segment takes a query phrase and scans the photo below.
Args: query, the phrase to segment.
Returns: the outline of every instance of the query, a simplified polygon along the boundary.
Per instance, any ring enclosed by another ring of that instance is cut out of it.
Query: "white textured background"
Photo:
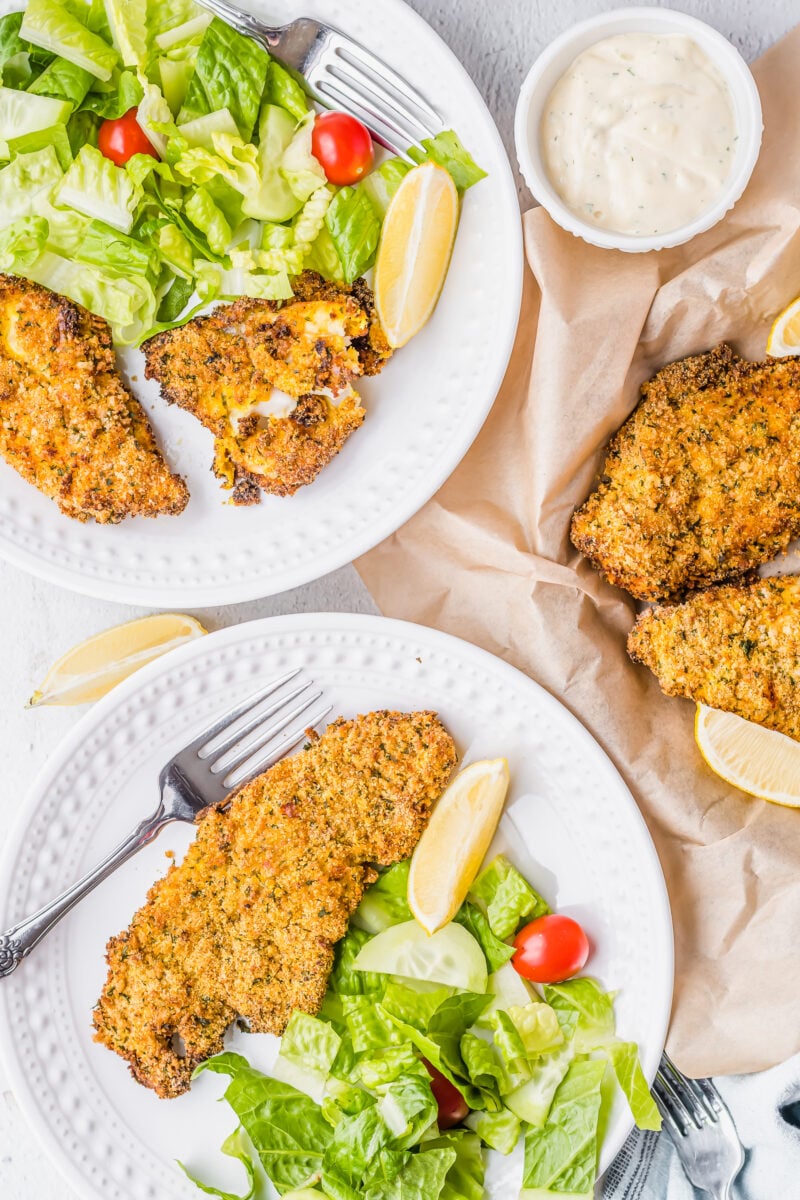
[[[0,745],[3,763],[0,784],[0,837],[14,815],[18,799],[54,744],[79,716],[81,709],[24,710],[24,703],[53,660],[76,642],[105,627],[141,615],[143,610],[77,596],[0,563]],[[524,75],[537,53],[570,23],[617,6],[600,0],[409,0],[458,54],[489,104],[513,161],[512,128],[516,95]],[[5,1082],[0,1061],[0,1200],[76,1200],[51,1168],[21,1118]],[[708,21],[734,42],[748,60],[754,58],[800,19],[800,0],[675,0],[672,6]],[[347,567],[310,585],[267,600],[196,612],[209,629],[273,614],[306,611],[377,611],[352,567]],[[531,200],[517,176],[522,205]],[[365,5],[371,0],[350,0]]]

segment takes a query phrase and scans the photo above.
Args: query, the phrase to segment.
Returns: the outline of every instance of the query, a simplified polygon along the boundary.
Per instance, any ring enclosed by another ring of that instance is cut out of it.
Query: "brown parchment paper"
[[[676,975],[669,1052],[687,1074],[746,1072],[770,1066],[800,1049],[800,813],[745,797],[709,772],[694,745],[692,703],[664,697],[650,672],[629,662],[624,641],[636,615],[634,601],[602,580],[568,543],[569,517],[590,491],[607,440],[636,404],[639,384],[666,362],[728,340],[747,357],[763,358],[771,318],[800,291],[800,26],[758,60],[755,71],[764,109],[765,135],[761,157],[746,194],[722,223],[686,246],[645,256],[594,249],[558,228],[540,208],[523,217],[528,265],[520,327],[505,383],[485,427],[459,469],[422,512],[356,565],[382,612],[440,628],[472,641],[520,667],[562,700],[588,727],[617,764],[641,807],[661,858],[671,899],[675,931]],[[783,570],[800,570],[800,557],[785,558]]]

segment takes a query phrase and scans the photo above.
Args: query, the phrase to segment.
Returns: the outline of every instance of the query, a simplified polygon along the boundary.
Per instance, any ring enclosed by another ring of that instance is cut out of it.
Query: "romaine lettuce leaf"
[[[76,110],[81,105],[96,79],[90,72],[62,57],[58,57],[51,62],[28,88],[28,94],[45,96],[68,101]]]
[[[11,12],[0,18],[0,68],[3,85],[24,88],[30,85],[31,80],[41,71],[43,66],[51,56],[45,52],[32,46],[20,37],[19,33],[23,18],[23,12]]]
[[[407,902],[408,880],[410,860],[404,860],[382,872],[378,880],[367,889],[351,920],[353,925],[374,935],[393,925],[409,921],[412,915]]]
[[[359,1080],[366,1088],[379,1093],[388,1085],[407,1075],[415,1075],[430,1079],[421,1061],[414,1051],[413,1045],[409,1042],[397,1045],[376,1049],[372,1054],[360,1055],[355,1066],[355,1071]]]
[[[470,1079],[476,1086],[489,1089],[502,1086],[504,1075],[502,1067],[496,1056],[492,1046],[482,1038],[470,1032],[465,1032],[460,1039],[460,1051]]]
[[[73,157],[66,126],[62,124],[58,124],[45,129],[8,139],[8,146],[9,154],[12,159],[21,154],[33,153],[51,145],[55,151],[61,168],[66,172],[71,162]]]
[[[475,1131],[482,1142],[489,1147],[505,1155],[511,1154],[518,1141],[521,1133],[521,1123],[518,1117],[508,1109],[504,1108],[499,1112],[494,1113],[482,1112],[469,1113],[464,1123],[471,1129]]]
[[[343,995],[341,999],[348,1031],[357,1054],[372,1052],[391,1045],[400,1045],[409,1040],[390,1018],[383,1008],[375,1002],[375,997],[367,995]]]
[[[272,1076],[276,1079],[289,1084],[308,1095],[318,1103],[322,1103],[326,1081],[341,1044],[341,1038],[328,1022],[294,1010],[281,1040],[280,1049],[272,1070]]]
[[[615,1020],[612,994],[604,992],[594,980],[588,977],[568,980],[562,983],[544,986],[545,1000],[559,1013],[572,1010],[578,1014],[574,1037],[574,1050],[579,1054],[603,1047],[615,1039]]]
[[[232,232],[223,214],[214,202],[206,188],[200,187],[190,193],[184,204],[184,211],[188,219],[205,235],[212,250],[219,254],[224,254],[230,244]]]
[[[226,107],[185,123],[180,128],[180,136],[185,139],[190,147],[201,147],[213,154],[214,148],[212,137],[213,133],[224,133],[238,139],[238,129],[231,113]]]
[[[347,995],[371,994],[379,998],[385,989],[387,980],[385,976],[355,969],[354,963],[360,951],[370,938],[368,934],[351,924],[347,934],[336,946],[334,964],[329,983],[329,989],[338,994]]]
[[[154,289],[148,281],[140,276],[126,277],[100,267],[68,259],[46,250],[25,272],[26,277],[70,298],[110,322],[115,341],[120,345],[134,344],[143,330],[150,326],[154,318],[156,303]]]
[[[167,145],[165,131],[171,130],[173,126],[171,110],[159,87],[154,83],[143,81],[143,94],[138,103],[136,118],[138,124],[161,158],[165,157]]]
[[[470,890],[470,895],[486,913],[491,930],[498,939],[503,940],[512,936],[524,918],[534,919],[551,911],[547,904],[503,855],[498,855],[474,882]]]
[[[478,941],[485,955],[490,972],[496,972],[514,956],[515,948],[495,936],[484,912],[475,905],[466,900],[453,919],[466,928]]]
[[[486,177],[486,173],[474,161],[453,130],[446,130],[431,138],[423,139],[421,143],[422,150],[413,145],[409,150],[409,157],[418,163],[432,161],[445,168],[451,175],[459,191],[464,191]]]
[[[225,134],[212,133],[213,153],[199,146],[183,149],[174,164],[175,173],[187,182],[202,185],[222,178],[244,197],[257,194],[260,186],[260,178],[258,168],[257,148],[251,144],[247,144],[240,138]],[[170,138],[170,144],[181,141],[180,137]]]
[[[285,154],[295,135],[296,124],[293,118],[281,108],[271,104],[263,104],[259,118],[259,139],[258,156],[260,185],[258,193],[248,197],[246,204],[247,214],[264,221],[285,221],[294,216],[302,206],[303,200],[295,195],[287,181],[279,171]]]
[[[170,323],[177,320],[187,305],[194,291],[194,284],[193,279],[183,277],[178,275],[174,277],[171,285],[161,299],[156,316],[156,323]]]
[[[444,1188],[440,1194],[440,1200],[484,1200],[484,1164],[479,1139],[473,1134],[456,1130],[443,1134],[425,1144],[425,1152],[443,1148],[455,1150],[456,1158],[446,1176]]]
[[[118,61],[117,51],[84,24],[58,0],[29,0],[20,30],[20,36],[35,45],[67,59],[102,80],[109,80]]]
[[[394,158],[386,161],[376,168],[362,180],[361,186],[373,204],[379,219],[383,221],[390,202],[405,175],[412,169],[410,164],[401,158]]]
[[[269,65],[266,82],[265,99],[270,105],[278,106],[288,112],[296,121],[300,121],[310,111],[311,105],[302,86],[286,68],[273,59]]]
[[[18,154],[11,163],[0,169],[0,210],[3,214],[3,219],[9,223],[21,216],[42,215],[47,212],[52,194],[64,176],[54,147],[50,145],[34,152]]]
[[[224,1053],[202,1063],[195,1072],[195,1077],[205,1069],[230,1076],[231,1081],[225,1090],[225,1099],[233,1109],[258,1154],[266,1174],[281,1193],[300,1187],[321,1169],[325,1151],[334,1133],[324,1118],[318,1105],[301,1092],[255,1070],[239,1055]]]
[[[217,1197],[221,1200],[254,1200],[258,1187],[258,1180],[255,1165],[252,1160],[250,1147],[247,1143],[245,1134],[240,1126],[223,1142],[221,1149],[222,1153],[240,1161],[245,1168],[249,1185],[247,1193],[243,1196],[219,1189],[211,1185],[204,1183],[191,1172],[184,1164],[179,1161],[179,1165],[188,1179],[205,1194]]]
[[[172,116],[177,117],[186,95],[190,78],[194,68],[194,63],[190,60],[174,60],[167,57],[159,57],[158,62],[158,70],[163,94],[168,103]]]
[[[49,229],[47,219],[35,216],[21,217],[0,230],[0,271],[24,275],[26,271],[39,257],[45,248]]]
[[[77,155],[82,146],[87,145],[97,146],[98,134],[100,119],[96,114],[86,111],[77,111],[71,116],[66,127],[71,149],[73,156]]]
[[[507,1108],[521,1120],[535,1127],[543,1125],[549,1112],[556,1091],[565,1076],[574,1057],[574,1052],[571,1044],[567,1044],[537,1059],[529,1066],[530,1078],[517,1087],[503,1094],[503,1100]]]
[[[344,187],[336,194],[327,211],[326,224],[336,249],[342,268],[344,280],[350,284],[373,264],[380,234],[381,223],[367,194],[359,187]]]
[[[428,1150],[411,1155],[402,1169],[393,1180],[382,1183],[373,1183],[365,1193],[365,1200],[440,1200],[447,1176],[457,1157],[455,1149],[448,1147]]]
[[[284,151],[279,167],[281,175],[298,201],[304,202],[315,192],[327,182],[323,168],[312,152],[312,137],[314,122],[314,114],[310,113],[301,120]]]
[[[156,35],[153,40],[155,45],[163,52],[173,51],[178,47],[190,44],[200,44],[206,29],[213,19],[213,14],[206,11],[199,11],[197,15]]]
[[[377,1107],[378,1113],[396,1140],[396,1145],[403,1149],[411,1148],[418,1143],[421,1136],[437,1120],[438,1106],[431,1089],[431,1079],[421,1062],[418,1071],[391,1082],[380,1089],[380,1097]]]
[[[72,110],[71,102],[23,92],[0,86],[0,157],[8,157],[8,140],[46,129],[56,124],[66,122]]]
[[[305,269],[316,271],[326,279],[342,282],[344,277],[339,257],[327,226],[323,223],[322,228],[307,254],[303,265]],[[403,919],[408,919],[408,915]]]
[[[113,87],[109,90],[91,90],[85,97],[81,106],[83,110],[93,112],[103,119],[118,119],[134,107],[138,106],[142,100],[144,93],[142,86],[134,73],[128,70],[120,71],[115,70],[113,78]]]
[[[605,1061],[590,1060],[573,1062],[556,1093],[546,1122],[541,1129],[531,1128],[526,1132],[525,1149],[524,1188],[541,1189],[589,1197],[593,1195],[598,1153],[598,1128],[601,1100],[601,1085],[606,1066]]]
[[[625,1095],[637,1126],[642,1129],[661,1130],[662,1120],[641,1067],[636,1043],[628,1042],[614,1042],[603,1048],[608,1056],[620,1087]]]
[[[92,218],[100,220],[124,233],[128,233],[133,225],[135,211],[142,197],[141,187],[134,183],[124,168],[118,167],[92,146],[83,146],[66,174],[56,193],[57,202],[74,208]]]
[[[159,257],[156,251],[134,238],[125,235],[97,220],[92,220],[88,224],[74,255],[80,261],[106,267],[124,274],[142,275],[154,283],[158,274]]]
[[[104,0],[106,16],[114,45],[123,64],[128,67],[143,68],[148,54],[146,22],[147,18],[147,0]]]
[[[253,132],[263,95],[270,58],[269,53],[252,39],[241,34],[216,17],[206,29],[198,51],[194,70],[178,120],[179,124],[222,108],[228,108],[234,117],[242,139],[249,140]]]

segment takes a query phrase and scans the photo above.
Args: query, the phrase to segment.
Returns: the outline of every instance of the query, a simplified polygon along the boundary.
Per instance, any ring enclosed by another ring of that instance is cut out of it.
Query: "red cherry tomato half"
[[[143,153],[158,158],[158,154],[137,122],[137,110],[135,106],[118,119],[103,121],[98,132],[98,147],[103,155],[120,167],[136,154]]]
[[[455,1086],[427,1060],[423,1058],[423,1062],[431,1078],[431,1089],[438,1106],[438,1125],[441,1130],[451,1129],[463,1122],[470,1110],[463,1097]]]
[[[590,950],[588,938],[580,925],[570,917],[557,914],[551,914],[539,918],[526,925],[517,935],[514,941],[516,952],[511,962],[521,976],[536,983],[558,983],[575,975],[585,966]]]
[[[339,186],[355,184],[371,170],[374,159],[374,150],[371,136],[367,128],[360,121],[346,113],[332,112],[317,115],[312,135],[312,152],[322,166],[329,182]]]

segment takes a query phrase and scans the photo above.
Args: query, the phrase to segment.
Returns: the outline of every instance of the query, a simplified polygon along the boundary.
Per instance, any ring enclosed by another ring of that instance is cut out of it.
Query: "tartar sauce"
[[[580,54],[553,88],[545,106],[540,132],[543,165],[562,200],[577,216],[604,229],[631,235],[663,234],[689,223],[708,209],[719,195],[732,167],[737,133],[731,97],[723,77],[699,45],[683,35],[631,33],[605,38]]]

